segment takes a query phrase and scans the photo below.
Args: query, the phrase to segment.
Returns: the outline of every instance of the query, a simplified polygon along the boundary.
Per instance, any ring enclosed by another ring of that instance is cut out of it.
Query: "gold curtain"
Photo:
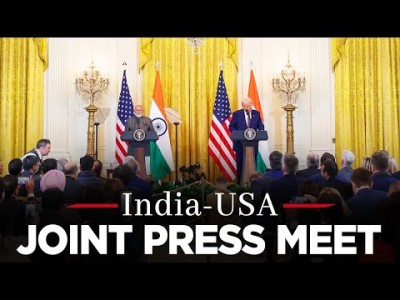
[[[346,39],[333,39],[332,48],[333,65],[335,74],[335,106],[336,154],[339,159],[343,150],[348,149],[354,152],[356,156],[355,166],[359,167],[364,156],[369,156],[376,150],[386,149],[398,163],[400,158],[399,127],[400,103],[399,87],[400,83],[400,38],[348,38]]]
[[[27,151],[35,147],[38,139],[43,138],[43,107],[44,73],[48,65],[47,56],[47,39],[43,38],[0,38],[0,119],[1,123],[0,132],[0,157],[4,165],[4,174],[8,173],[7,166],[8,162],[13,158],[20,157]]]
[[[198,161],[201,165],[201,171],[205,172],[207,179],[213,182],[217,176],[222,174],[208,154],[208,139],[216,93],[220,68],[218,63],[223,62],[224,78],[232,111],[237,109],[237,64],[238,60],[237,45],[237,39],[231,38],[206,38],[197,55],[194,54],[194,49],[190,47],[186,38],[141,38],[140,67],[143,71],[143,104],[147,113],[149,112],[155,82],[156,62],[160,61],[160,72],[164,96],[165,106],[178,110],[183,121],[178,127],[178,167],[193,164]],[[175,160],[176,138],[174,125],[169,124],[171,143],[174,161]],[[169,179],[175,178],[174,172]]]

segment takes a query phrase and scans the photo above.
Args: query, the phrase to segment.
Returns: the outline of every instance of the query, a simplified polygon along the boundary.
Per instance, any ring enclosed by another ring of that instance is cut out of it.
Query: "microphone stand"
[[[95,129],[95,160],[98,160],[98,127],[100,124],[101,123],[98,122],[94,123]]]
[[[175,126],[175,186],[178,186],[178,152],[178,129],[179,122],[175,122],[173,123]]]

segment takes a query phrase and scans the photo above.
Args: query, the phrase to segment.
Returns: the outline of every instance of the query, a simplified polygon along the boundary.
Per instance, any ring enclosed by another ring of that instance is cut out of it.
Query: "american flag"
[[[126,77],[126,70],[124,70],[123,75],[120,95],[119,99],[117,116],[116,131],[117,131],[116,136],[116,160],[122,165],[123,160],[127,155],[127,147],[128,149],[127,143],[121,140],[121,136],[124,131],[126,122],[129,118],[133,116],[133,106]]]
[[[229,136],[231,132],[228,127],[232,117],[230,105],[223,77],[223,71],[221,71],[219,77],[217,92],[214,106],[213,115],[209,136],[208,149],[208,154],[212,157],[227,180],[233,180],[236,176],[237,173],[236,168],[236,156],[233,150],[233,143]]]

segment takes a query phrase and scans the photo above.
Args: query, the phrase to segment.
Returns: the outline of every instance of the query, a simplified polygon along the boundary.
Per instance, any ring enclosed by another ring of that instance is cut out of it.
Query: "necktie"
[[[251,120],[249,112],[247,112],[247,127],[250,128],[250,124]]]

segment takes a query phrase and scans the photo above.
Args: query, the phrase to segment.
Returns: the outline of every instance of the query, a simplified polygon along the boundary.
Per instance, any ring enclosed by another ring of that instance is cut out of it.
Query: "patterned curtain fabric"
[[[370,156],[374,151],[385,149],[399,162],[400,156],[399,130],[400,98],[399,90],[400,82],[400,38],[348,38],[346,39],[333,39],[332,57],[335,75],[335,111],[336,151],[337,158],[340,159],[343,150],[348,149],[354,152],[356,156],[355,167],[359,167],[364,156]]]
[[[1,123],[0,130],[0,158],[3,162],[4,166],[3,174],[8,173],[7,169],[7,165],[10,160],[17,157],[21,157],[26,151],[35,147],[38,139],[43,138],[43,107],[44,73],[48,65],[47,56],[47,39],[43,38],[0,38],[0,119]]]
[[[214,181],[217,176],[221,175],[220,171],[208,154],[208,140],[214,105],[221,60],[223,64],[224,77],[232,110],[237,110],[237,65],[238,61],[237,44],[237,38],[205,38],[199,49],[199,53],[195,55],[186,38],[141,38],[140,66],[143,71],[143,103],[148,115],[154,87],[156,70],[156,62],[160,61],[160,72],[165,104],[165,107],[172,107],[179,112],[183,122],[178,128],[178,168],[183,165],[187,166],[196,162],[201,163],[201,171],[205,172],[207,180]],[[175,148],[176,138],[174,125],[169,123],[173,156],[175,161]],[[174,179],[176,175],[172,173],[169,179]]]

